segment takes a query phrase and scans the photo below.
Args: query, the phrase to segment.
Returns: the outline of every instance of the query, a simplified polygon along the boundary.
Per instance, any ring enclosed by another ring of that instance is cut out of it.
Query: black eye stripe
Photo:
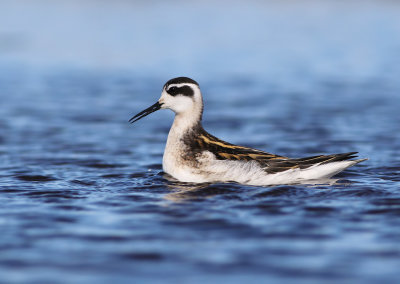
[[[167,91],[171,96],[181,95],[191,97],[194,95],[194,92],[192,88],[188,86],[177,87],[173,86],[174,87],[170,87]]]

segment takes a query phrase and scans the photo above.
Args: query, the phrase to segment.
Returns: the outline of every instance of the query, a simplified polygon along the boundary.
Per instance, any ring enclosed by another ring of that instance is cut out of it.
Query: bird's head
[[[153,105],[134,116],[129,120],[132,123],[160,109],[170,109],[175,112],[176,115],[181,115],[197,117],[197,119],[201,119],[203,108],[203,104],[201,92],[197,82],[187,77],[178,77],[168,81],[164,86],[159,100]]]

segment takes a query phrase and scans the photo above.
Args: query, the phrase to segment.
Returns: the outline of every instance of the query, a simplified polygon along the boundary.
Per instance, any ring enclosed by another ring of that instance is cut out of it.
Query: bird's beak
[[[161,108],[161,104],[157,101],[155,104],[144,110],[132,117],[129,121],[131,123],[133,123],[142,118],[160,109]]]

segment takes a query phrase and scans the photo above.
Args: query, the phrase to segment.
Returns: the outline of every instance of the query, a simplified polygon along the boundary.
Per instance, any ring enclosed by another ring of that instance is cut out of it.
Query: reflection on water
[[[226,190],[227,192],[232,191],[232,187],[236,186],[239,188],[245,187],[242,185],[230,183],[215,184],[209,183],[183,183],[178,181],[169,175],[167,174],[162,175],[166,181],[165,186],[173,192],[164,195],[164,199],[174,202],[180,202],[187,201],[200,198],[211,198],[222,193]],[[296,183],[291,185],[295,186],[300,185],[311,189],[314,188],[319,189],[324,186],[343,185],[349,186],[351,181],[345,181],[340,179],[330,178],[325,179],[309,180]],[[251,189],[252,186],[245,186]],[[254,188],[258,188],[255,185]]]
[[[0,163],[0,283],[95,283],[170,282],[174,283],[223,282],[235,283],[284,282],[320,283],[325,281],[395,283],[400,265],[400,179],[399,92],[400,5],[393,1],[285,1],[217,2],[184,3],[180,1],[75,1],[12,1],[3,4],[0,13]],[[182,184],[162,173],[162,156],[173,113],[161,110],[132,127],[127,119],[157,99],[165,81],[179,75],[191,76],[201,83],[205,101],[204,128],[224,140],[291,157],[355,151],[369,160],[343,172],[333,179],[306,184],[257,187],[230,183],[206,184]]]

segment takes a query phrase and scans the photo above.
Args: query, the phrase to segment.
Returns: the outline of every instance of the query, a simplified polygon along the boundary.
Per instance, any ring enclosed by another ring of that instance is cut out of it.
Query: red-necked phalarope
[[[170,109],[175,112],[175,118],[169,133],[163,158],[163,171],[180,181],[197,183],[210,182],[235,182],[252,185],[264,185],[291,184],[311,180],[329,178],[347,168],[367,159],[352,160],[357,152],[315,156],[295,159],[269,153],[247,147],[230,144],[215,137],[204,130],[201,123],[203,110],[203,101],[198,82],[186,77],[179,77],[170,80],[164,85],[160,99],[153,105],[134,116],[129,120],[132,123],[160,109]]]

